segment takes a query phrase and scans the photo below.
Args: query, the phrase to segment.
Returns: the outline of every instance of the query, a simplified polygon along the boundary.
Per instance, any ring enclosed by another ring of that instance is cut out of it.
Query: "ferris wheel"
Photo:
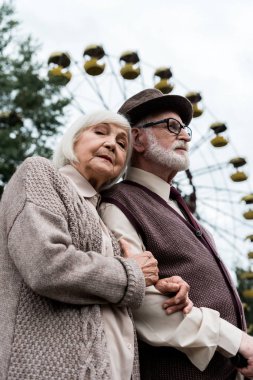
[[[62,93],[70,95],[72,100],[73,112],[77,113],[85,113],[102,107],[116,111],[124,100],[145,88],[154,87],[160,90],[165,94],[174,93],[184,95],[191,101],[193,108],[193,120],[191,124],[193,135],[190,152],[191,165],[189,170],[179,173],[175,179],[175,185],[179,188],[192,211],[202,224],[213,233],[220,253],[227,265],[232,271],[237,267],[248,267],[248,277],[253,276],[253,205],[253,195],[248,180],[247,159],[239,154],[229,136],[229,126],[223,121],[218,120],[204,102],[202,95],[196,91],[191,91],[174,76],[170,67],[163,67],[155,68],[141,60],[137,52],[133,51],[126,51],[118,57],[107,54],[101,45],[89,45],[84,49],[82,61],[73,59],[67,52],[56,52],[51,54],[48,60],[49,69],[48,74],[51,81],[62,88]],[[253,297],[253,290],[249,290],[248,296]]]

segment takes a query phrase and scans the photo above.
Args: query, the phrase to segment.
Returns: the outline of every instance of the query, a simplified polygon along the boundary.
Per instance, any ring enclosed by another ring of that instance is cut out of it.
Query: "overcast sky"
[[[22,22],[22,32],[30,33],[42,43],[40,54],[41,59],[46,61],[51,52],[60,50],[67,51],[78,61],[87,45],[95,43],[103,45],[108,54],[119,56],[123,51],[131,49],[138,52],[142,61],[154,67],[169,66],[173,71],[175,84],[184,84],[175,88],[174,93],[182,93],[187,89],[201,92],[204,106],[212,117],[210,121],[224,121],[229,128],[228,135],[237,154],[247,158],[251,164],[245,169],[250,176],[253,165],[253,154],[252,143],[253,135],[252,100],[253,78],[253,28],[252,24],[253,0],[94,0],[46,0],[40,1],[16,0],[17,15]],[[203,115],[197,123],[202,124],[207,123]]]
[[[18,15],[23,22],[23,31],[30,33],[42,43],[41,53],[45,60],[52,51],[59,50],[68,51],[78,60],[85,46],[92,43],[102,44],[108,53],[117,56],[125,50],[132,49],[138,51],[142,60],[154,66],[170,66],[176,78],[191,90],[201,91],[205,105],[221,120],[226,121],[239,153],[248,156],[253,161],[251,142],[253,123],[252,117],[253,59],[253,29],[252,24],[253,0],[155,0],[71,0],[46,0],[40,1],[16,0]]]

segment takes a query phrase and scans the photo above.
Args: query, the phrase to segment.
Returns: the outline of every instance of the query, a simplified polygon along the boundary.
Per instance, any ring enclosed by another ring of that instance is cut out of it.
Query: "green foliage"
[[[36,56],[38,49],[30,36],[22,37],[19,28],[19,23],[15,18],[15,11],[11,2],[4,2],[0,7],[0,120],[0,196],[4,185],[9,179],[14,172],[16,168],[26,157],[34,155],[41,155],[49,158],[51,154],[50,144],[50,139],[59,132],[63,123],[64,108],[70,103],[70,99],[61,97],[61,88],[49,82],[47,75],[43,75],[43,63],[36,61]]]
[[[241,299],[244,305],[244,309],[248,328],[248,333],[253,336],[253,298],[251,297],[245,296],[245,295],[244,291],[247,290],[252,289],[253,291],[253,276],[249,279],[248,272],[249,273],[253,274],[250,270],[246,271],[240,268],[236,268],[236,272],[238,284],[238,291]]]

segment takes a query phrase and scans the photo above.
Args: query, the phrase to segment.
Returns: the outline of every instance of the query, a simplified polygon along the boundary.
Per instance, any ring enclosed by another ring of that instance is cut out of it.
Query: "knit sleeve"
[[[134,262],[129,262],[127,266],[124,262],[114,257],[104,257],[100,253],[90,250],[84,251],[76,248],[69,230],[69,220],[59,199],[55,211],[50,205],[49,199],[45,198],[48,185],[53,194],[53,187],[47,184],[45,178],[41,183],[45,189],[44,194],[39,194],[37,202],[32,200],[31,189],[27,190],[27,176],[21,176],[23,180],[15,179],[6,191],[5,199],[9,198],[8,204],[15,204],[20,194],[26,193],[23,204],[15,215],[14,210],[10,222],[6,211],[6,219],[9,225],[8,236],[8,247],[9,253],[20,275],[26,284],[36,293],[59,301],[75,304],[102,304],[106,303],[121,304],[132,307],[138,307],[143,299],[145,286],[142,272]],[[34,186],[34,180],[29,178],[29,187]],[[19,189],[19,192],[13,190],[13,186]],[[12,194],[11,199],[7,194]]]
[[[132,269],[128,275],[123,264],[118,259],[105,257],[98,253],[92,251],[84,252],[77,250],[72,243],[67,224],[65,219],[33,204],[27,203],[17,218],[10,232],[8,242],[9,252],[19,272],[28,286],[38,294],[64,302],[81,304],[102,303],[117,303],[127,297],[130,306],[142,287],[142,275],[131,262]],[[127,288],[132,297],[126,296]]]

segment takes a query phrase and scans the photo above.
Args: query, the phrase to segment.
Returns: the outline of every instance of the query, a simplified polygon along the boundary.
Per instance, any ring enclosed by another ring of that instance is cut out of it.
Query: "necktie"
[[[175,187],[171,186],[170,191],[170,197],[171,199],[176,201],[177,202],[180,209],[188,220],[192,225],[195,229],[195,233],[198,237],[202,236],[202,233],[200,227],[195,219],[194,219],[192,214],[188,206],[183,198],[179,192]]]

